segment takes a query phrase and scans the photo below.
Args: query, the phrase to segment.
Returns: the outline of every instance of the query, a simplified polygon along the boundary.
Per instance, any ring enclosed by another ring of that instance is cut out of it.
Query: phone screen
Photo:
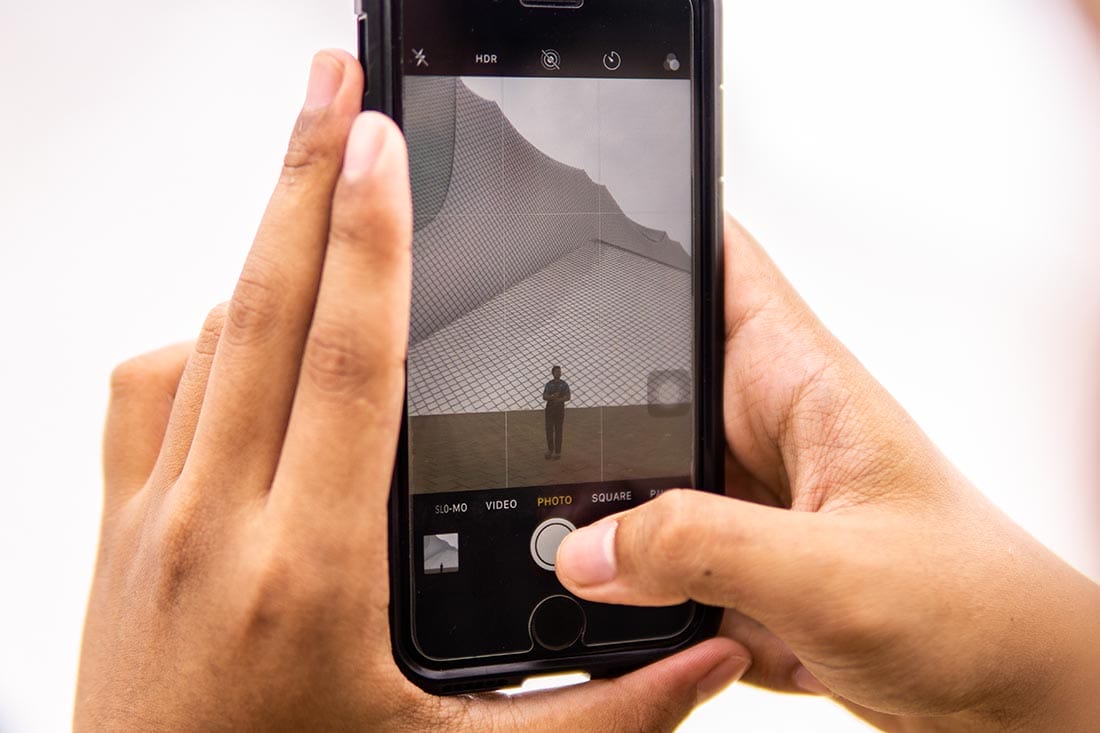
[[[414,209],[413,288],[407,395],[407,471],[414,549],[416,636],[425,656],[440,659],[523,652],[534,646],[525,612],[503,611],[475,600],[507,585],[506,597],[525,610],[562,591],[552,572],[555,546],[570,529],[649,500],[668,488],[691,487],[696,452],[694,282],[692,16],[689,2],[593,2],[579,9],[530,9],[517,3],[424,0],[404,3],[402,118],[408,140]],[[684,608],[638,610],[628,624],[589,603],[583,644],[590,646],[678,633],[686,617]],[[477,644],[453,632],[464,623],[494,623],[495,633]]]

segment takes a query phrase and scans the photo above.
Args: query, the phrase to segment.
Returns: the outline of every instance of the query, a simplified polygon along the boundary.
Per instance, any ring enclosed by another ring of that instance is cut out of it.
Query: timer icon
[[[615,71],[619,69],[621,65],[622,59],[619,53],[613,50],[603,55],[603,64],[608,71]]]

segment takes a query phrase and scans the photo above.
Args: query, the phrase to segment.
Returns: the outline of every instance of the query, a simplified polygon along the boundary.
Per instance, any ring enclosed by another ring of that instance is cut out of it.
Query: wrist
[[[1053,612],[1043,620],[1048,633],[1042,638],[1034,639],[1031,652],[1044,661],[1038,672],[1023,675],[1019,689],[1027,689],[1029,694],[1015,695],[1014,706],[1002,708],[1009,714],[993,717],[990,721],[991,728],[1025,731],[1042,730],[1075,731],[1095,730],[1096,721],[1100,719],[1100,698],[1096,691],[1096,681],[1100,679],[1100,587],[1064,565],[1066,572],[1075,576],[1072,582],[1061,587],[1071,589],[1058,599],[1060,612]]]
[[[1058,682],[1041,708],[1041,717],[1033,729],[1075,731],[1095,730],[1095,726],[1100,717],[1100,698],[1097,694],[1097,682],[1100,678],[1100,587],[1079,575],[1082,587],[1080,602],[1068,616],[1064,641],[1059,650],[1060,654],[1052,650],[1049,656],[1053,674]]]

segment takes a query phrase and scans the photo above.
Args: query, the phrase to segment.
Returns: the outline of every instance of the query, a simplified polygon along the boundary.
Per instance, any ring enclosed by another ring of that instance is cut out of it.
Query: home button
[[[548,650],[559,651],[573,646],[580,638],[586,626],[586,616],[580,605],[574,600],[566,596],[559,595],[546,598],[536,606],[530,617],[530,631],[533,638],[537,643]]]

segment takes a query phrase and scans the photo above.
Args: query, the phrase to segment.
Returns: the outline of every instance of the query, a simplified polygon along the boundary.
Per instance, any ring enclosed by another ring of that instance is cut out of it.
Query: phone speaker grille
[[[518,0],[523,7],[535,8],[577,9],[583,5],[584,0]]]

